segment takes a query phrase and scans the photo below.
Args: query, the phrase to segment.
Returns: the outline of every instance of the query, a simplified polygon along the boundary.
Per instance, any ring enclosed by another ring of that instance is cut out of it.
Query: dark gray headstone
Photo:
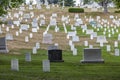
[[[48,58],[50,61],[51,62],[64,62],[64,60],[62,60],[62,50],[56,49],[52,50],[48,50]]]
[[[5,37],[1,37],[3,38],[0,38],[0,46],[5,46],[6,42],[4,41],[6,41]]]
[[[97,48],[86,48],[84,49],[83,60],[80,62],[85,63],[103,63],[104,61],[101,56],[101,49]]]
[[[6,39],[7,38],[4,37],[0,38],[0,53],[8,53],[8,50],[6,44]]]

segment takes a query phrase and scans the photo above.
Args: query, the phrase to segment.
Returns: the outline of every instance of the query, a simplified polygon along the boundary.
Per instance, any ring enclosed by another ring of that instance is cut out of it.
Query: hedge
[[[82,8],[69,8],[68,11],[72,13],[84,13],[84,9]]]
[[[120,10],[116,11],[114,12],[116,13],[120,13]]]

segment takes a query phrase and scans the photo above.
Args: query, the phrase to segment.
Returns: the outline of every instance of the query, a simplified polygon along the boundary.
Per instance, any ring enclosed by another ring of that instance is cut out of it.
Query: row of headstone
[[[83,60],[81,60],[81,63],[104,63],[104,59],[103,61],[101,54],[101,49],[96,48],[90,49],[91,48],[86,48],[84,49]],[[61,62],[62,61],[63,63],[62,56],[62,51],[61,50],[57,50],[53,49],[48,51],[49,53],[48,54],[49,58],[48,56],[49,60],[44,60],[42,61],[43,67],[43,72],[50,72],[50,62]],[[12,59],[11,62],[11,70],[15,71],[19,71],[19,60],[17,59]],[[32,61],[31,60],[31,54],[29,53],[27,53],[25,57],[25,60],[28,62]],[[116,55],[119,56],[118,53],[119,53],[119,49],[116,49],[115,52]]]
[[[11,62],[11,70],[14,71],[19,71],[19,60],[17,59],[12,59]],[[44,60],[42,61],[43,67],[43,72],[50,72],[50,64],[49,60]],[[30,54],[26,54],[26,61],[29,62],[31,61],[31,55]]]

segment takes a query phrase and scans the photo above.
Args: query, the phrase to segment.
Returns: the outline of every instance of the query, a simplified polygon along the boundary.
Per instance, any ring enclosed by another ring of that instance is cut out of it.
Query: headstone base
[[[64,60],[50,60],[50,62],[64,62]]]
[[[88,61],[82,60],[79,62],[84,63],[104,63],[104,59],[102,59],[98,61]]]
[[[0,53],[8,53],[10,51],[8,50],[0,50]]]

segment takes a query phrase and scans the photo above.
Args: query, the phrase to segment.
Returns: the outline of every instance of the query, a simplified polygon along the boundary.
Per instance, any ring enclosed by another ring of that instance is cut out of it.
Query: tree
[[[114,0],[114,2],[117,8],[120,9],[120,0]]]
[[[108,13],[108,3],[112,2],[112,0],[94,0],[99,3],[103,6],[104,10],[104,13]]]
[[[17,7],[21,4],[24,3],[24,0],[10,0],[11,6],[13,7]]]
[[[84,4],[88,4],[88,3],[96,1],[94,2],[96,2],[104,8],[104,13],[108,13],[108,5],[111,1],[112,3],[112,0],[84,0]]]
[[[12,9],[10,8],[15,7],[19,5],[25,1],[23,0],[0,0],[0,16],[3,14],[7,13],[7,9]],[[14,3],[14,7],[13,4],[12,3]]]
[[[9,0],[0,0],[0,17],[3,13],[4,15],[9,7],[10,9]]]
[[[64,0],[64,3],[65,1],[65,6],[74,6],[75,1],[71,0]],[[59,0],[59,2],[62,4],[60,5],[64,4],[62,2],[63,0]]]

